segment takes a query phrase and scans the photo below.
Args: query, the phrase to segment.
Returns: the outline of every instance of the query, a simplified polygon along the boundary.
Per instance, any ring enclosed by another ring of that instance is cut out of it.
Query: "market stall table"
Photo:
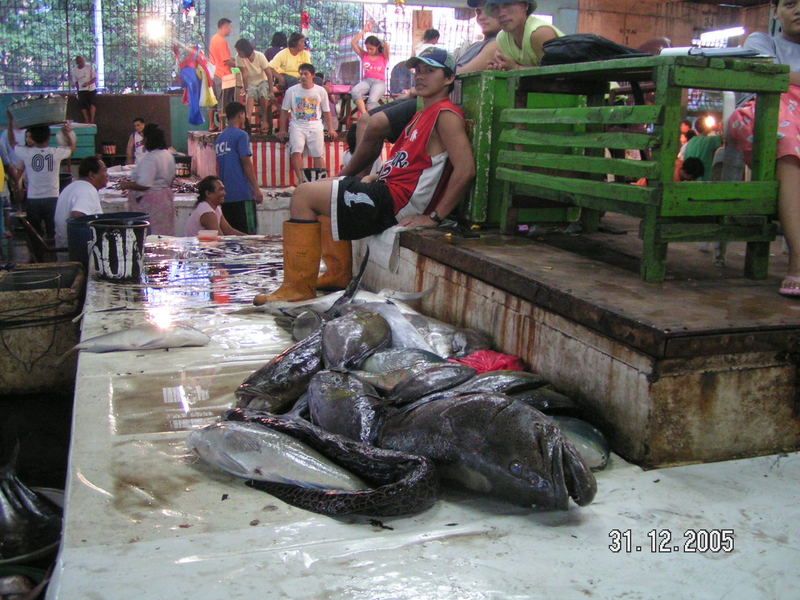
[[[613,456],[609,468],[598,474],[599,492],[593,505],[562,512],[538,512],[450,490],[431,508],[422,514],[379,521],[363,517],[333,519],[291,507],[193,459],[183,443],[188,430],[211,422],[233,401],[233,391],[246,376],[291,343],[288,335],[266,314],[245,310],[257,286],[274,284],[281,279],[281,246],[278,238],[223,238],[220,242],[200,243],[193,239],[149,237],[145,261],[146,281],[142,284],[117,284],[91,279],[88,288],[81,338],[146,323],[192,325],[211,337],[208,347],[92,354],[80,352],[66,496],[64,538],[47,599],[86,598],[345,598],[440,599],[617,597],[646,590],[649,598],[682,596],[717,598],[789,597],[800,581],[796,568],[800,555],[796,483],[800,474],[800,455],[796,454],[646,472]],[[733,551],[690,553],[684,531],[733,530]],[[657,532],[656,542],[671,534],[671,543],[651,549],[650,531]]]

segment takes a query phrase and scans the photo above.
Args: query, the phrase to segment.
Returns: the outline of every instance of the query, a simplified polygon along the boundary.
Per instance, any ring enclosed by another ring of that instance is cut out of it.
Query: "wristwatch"
[[[430,213],[429,213],[428,217],[432,220],[437,223],[437,225],[442,223],[443,219],[439,216],[435,210]]]

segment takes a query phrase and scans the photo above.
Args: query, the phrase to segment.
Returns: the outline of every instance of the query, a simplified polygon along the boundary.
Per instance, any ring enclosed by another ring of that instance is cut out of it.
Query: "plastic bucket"
[[[328,177],[328,170],[323,168],[304,168],[303,170],[304,182],[311,182]]]
[[[143,267],[144,242],[149,225],[149,221],[141,219],[135,220],[113,219],[106,217],[89,222],[92,238],[89,255],[93,270],[98,278],[113,281],[140,281]]]
[[[67,228],[68,252],[70,261],[79,262],[87,269],[89,260],[89,244],[92,240],[92,236],[89,224],[92,221],[100,219],[109,219],[120,220],[131,222],[138,220],[146,220],[150,217],[149,213],[137,212],[115,212],[113,213],[86,215],[81,217],[69,218],[67,221]]]

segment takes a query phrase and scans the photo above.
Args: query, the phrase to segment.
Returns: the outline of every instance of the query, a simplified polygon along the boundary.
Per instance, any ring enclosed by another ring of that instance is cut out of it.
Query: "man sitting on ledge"
[[[378,174],[365,177],[348,177],[321,180],[300,185],[293,195],[290,210],[291,220],[284,222],[284,284],[269,296],[259,295],[253,300],[257,304],[272,301],[297,301],[314,297],[317,288],[345,287],[351,277],[351,250],[349,241],[377,234],[395,225],[434,227],[456,207],[474,176],[475,168],[462,110],[448,99],[455,77],[455,58],[443,48],[431,47],[406,62],[407,66],[416,70],[415,88],[425,107],[414,116],[393,147],[390,157]],[[436,205],[431,204],[439,183],[447,183]],[[448,181],[442,180],[448,158],[453,168]],[[318,279],[320,256],[327,266],[326,274]]]

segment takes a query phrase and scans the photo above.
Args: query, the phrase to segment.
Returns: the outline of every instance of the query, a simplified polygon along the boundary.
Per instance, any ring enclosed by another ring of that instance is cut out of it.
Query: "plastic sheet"
[[[800,513],[796,500],[800,454],[645,472],[613,456],[609,467],[598,475],[598,499],[588,507],[553,513],[529,510],[450,490],[429,511],[410,517],[372,521],[367,518],[332,519],[291,507],[195,460],[183,444],[187,428],[202,424],[225,403],[239,377],[284,349],[291,342],[268,315],[236,313],[243,304],[215,302],[206,295],[187,292],[187,266],[158,275],[165,287],[130,286],[90,281],[83,337],[154,319],[165,310],[169,321],[197,325],[213,338],[207,347],[80,355],[66,500],[65,532],[57,567],[47,593],[49,599],[99,598],[130,599],[170,597],[200,600],[226,598],[491,600],[554,597],[673,597],[714,598],[791,597],[800,581],[796,566],[800,560]],[[159,240],[146,258],[146,267],[174,252],[186,263],[228,261],[234,274],[258,264],[258,247],[269,257],[280,251],[278,241],[239,240],[238,256],[216,256],[186,239]],[[651,552],[648,531],[670,532],[673,545],[685,546],[685,530],[733,528],[734,553]],[[611,530],[631,531],[631,552],[609,550]],[[246,284],[229,274],[227,282],[244,294]],[[183,278],[180,287],[167,273]]]

